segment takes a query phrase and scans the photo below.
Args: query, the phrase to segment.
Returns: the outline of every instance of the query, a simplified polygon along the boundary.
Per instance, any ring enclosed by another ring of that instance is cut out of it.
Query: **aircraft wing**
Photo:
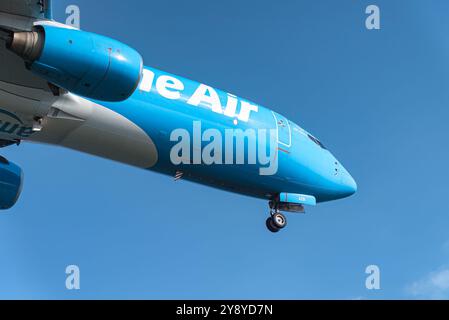
[[[1,103],[0,108],[4,108],[8,107],[12,110],[19,108],[15,104],[27,106],[33,102],[40,101],[51,92],[48,84],[45,80],[38,77],[25,68],[25,64],[23,60],[6,49],[5,42],[10,30],[31,30],[33,24],[37,21],[47,20],[51,19],[51,0],[0,0],[0,99]]]
[[[31,19],[52,19],[51,0],[1,0],[0,5],[0,12],[2,13],[9,14]]]

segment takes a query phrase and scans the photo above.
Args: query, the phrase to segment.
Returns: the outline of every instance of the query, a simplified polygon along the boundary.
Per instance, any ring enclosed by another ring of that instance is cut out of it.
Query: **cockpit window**
[[[326,149],[326,147],[316,138],[309,134],[308,133],[308,137],[315,143],[319,146],[324,149]]]

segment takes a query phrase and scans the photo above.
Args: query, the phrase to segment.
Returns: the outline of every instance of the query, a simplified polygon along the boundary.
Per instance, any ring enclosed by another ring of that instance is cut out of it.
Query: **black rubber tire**
[[[281,213],[276,213],[271,217],[272,221],[272,223],[276,229],[281,229],[285,228],[287,224],[287,220],[285,216]]]
[[[270,232],[275,233],[279,232],[280,229],[275,226],[271,217],[267,218],[266,222],[266,226]]]

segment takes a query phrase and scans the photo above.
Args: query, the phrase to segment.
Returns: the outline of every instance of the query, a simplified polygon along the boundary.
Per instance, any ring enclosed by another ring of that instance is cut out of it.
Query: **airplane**
[[[318,203],[349,197],[357,191],[357,184],[351,175],[318,138],[280,114],[248,100],[194,81],[149,67],[144,66],[142,56],[134,49],[120,41],[94,33],[81,30],[55,21],[52,16],[51,0],[16,0],[0,2],[0,147],[19,145],[23,141],[60,146],[174,177],[176,181],[185,180],[267,201],[269,205],[268,216],[265,223],[269,231],[276,233],[287,226],[287,219],[283,212],[305,212],[305,206],[314,206]],[[24,179],[21,167],[0,156],[0,209],[5,210],[14,206],[20,195]]]

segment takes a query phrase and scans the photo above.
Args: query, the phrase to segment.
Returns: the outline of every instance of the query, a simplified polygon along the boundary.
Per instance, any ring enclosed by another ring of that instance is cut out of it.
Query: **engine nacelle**
[[[20,167],[10,162],[6,159],[0,156],[0,210],[4,210],[9,209],[14,206],[18,199],[20,195],[22,190],[23,180],[23,173]]]
[[[7,43],[7,47],[26,61],[29,69],[34,73],[52,83],[73,93],[89,98],[106,101],[123,101],[131,96],[140,82],[143,66],[143,59],[137,51],[122,43],[107,37],[79,30],[44,25],[35,27],[32,32],[15,32]]]

